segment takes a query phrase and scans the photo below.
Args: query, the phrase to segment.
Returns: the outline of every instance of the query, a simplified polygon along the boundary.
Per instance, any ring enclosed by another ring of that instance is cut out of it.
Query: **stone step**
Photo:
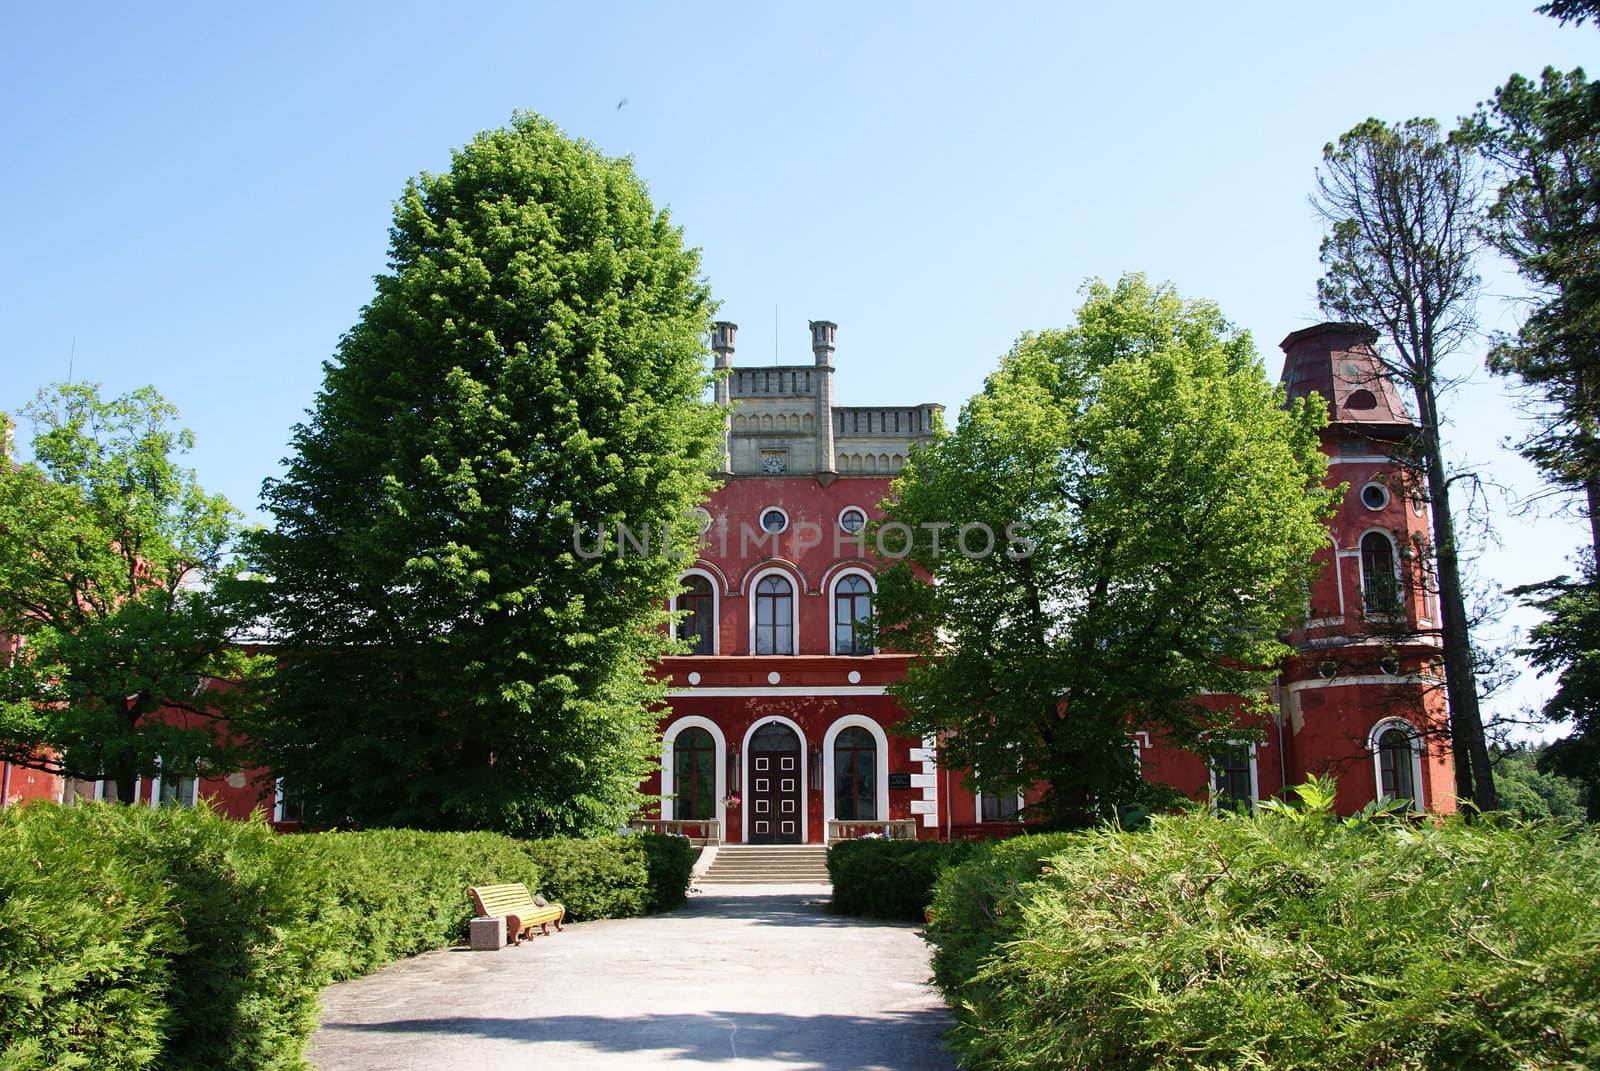
[[[826,847],[819,845],[733,845],[719,847],[708,869],[696,879],[699,883],[751,885],[827,884]]]

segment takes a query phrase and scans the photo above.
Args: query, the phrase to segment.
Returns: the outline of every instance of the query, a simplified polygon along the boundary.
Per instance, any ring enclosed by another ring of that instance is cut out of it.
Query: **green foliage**
[[[0,934],[0,1064],[13,1068],[303,1068],[301,1050],[315,1023],[321,978],[314,941],[309,940],[305,887],[298,875],[272,865],[273,834],[262,822],[231,822],[204,809],[83,807],[67,809],[41,804],[7,811],[0,821]]]
[[[1585,821],[1589,791],[1587,785],[1552,769],[1548,758],[1549,748],[1528,749],[1506,748],[1496,750],[1493,756],[1496,766],[1496,780],[1503,812],[1524,821],[1552,818],[1569,821]]]
[[[1170,744],[1203,752],[1225,746],[1241,710],[1211,711],[1197,698],[1208,692],[1241,695],[1246,709],[1264,704],[1275,666],[1287,651],[1279,638],[1286,623],[1303,613],[1303,596],[1337,491],[1322,487],[1327,462],[1317,443],[1325,408],[1299,399],[1292,407],[1267,380],[1252,342],[1208,302],[1186,300],[1133,274],[1114,285],[1090,282],[1075,327],[1024,336],[963,410],[956,429],[910,459],[885,506],[887,522],[907,525],[916,534],[909,557],[879,578],[879,629],[887,644],[919,656],[893,692],[910,714],[903,732],[942,733],[951,766],[979,771],[985,791],[1004,792],[1042,780],[1050,785],[1046,803],[1028,818],[1059,826],[1081,825],[1137,799],[1141,784],[1127,736],[1130,722],[1159,729]],[[960,527],[982,523],[999,536],[997,552],[981,558],[956,552]]]
[[[645,909],[649,913],[672,910],[685,904],[698,851],[685,836],[644,833],[635,838],[643,849],[648,873],[649,899]]]
[[[1600,819],[1600,585],[1592,555],[1586,557],[1583,573],[1578,578],[1561,577],[1515,591],[1529,597],[1529,604],[1542,612],[1546,618],[1529,631],[1529,643],[1521,652],[1541,675],[1555,674],[1558,678],[1557,688],[1543,711],[1552,722],[1571,722],[1571,733],[1549,746],[1539,759],[1539,768],[1574,779],[1586,787],[1589,818]]]
[[[958,864],[977,849],[975,842],[959,841],[947,842],[859,839],[835,842],[828,849],[827,866],[832,886],[831,909],[839,913],[922,922],[930,902],[934,884],[947,869]]]
[[[1021,914],[1017,909],[1025,886],[1040,876],[1044,860],[1072,845],[1077,833],[1051,833],[1016,837],[985,843],[963,863],[943,872],[931,891],[931,917],[926,933],[934,948],[933,966],[936,983],[947,993],[963,988],[964,999],[976,999],[974,979],[981,965],[999,945],[1022,936],[1017,929]]]
[[[634,915],[683,901],[693,852],[682,838],[642,836],[544,844],[521,842],[493,833],[429,833],[395,830],[277,836],[262,821],[235,822],[204,809],[34,805],[0,814],[0,1066],[12,1071],[128,1069],[304,1069],[303,1048],[316,1026],[319,992],[331,981],[357,977],[401,957],[462,941],[473,912],[468,886],[518,881],[568,904],[574,919]]]
[[[1515,335],[1499,337],[1488,361],[1492,371],[1516,378],[1529,394],[1532,429],[1518,446],[1555,487],[1595,496],[1600,480],[1600,438],[1595,431],[1600,415],[1600,188],[1600,83],[1590,81],[1580,68],[1567,73],[1548,67],[1537,83],[1516,74],[1464,126],[1462,133],[1490,162],[1501,184],[1489,212],[1487,235],[1534,291],[1533,303]]]
[[[939,983],[961,1019],[953,1038],[964,1065],[976,1069],[1276,1069],[1469,1067],[1488,1070],[1594,1066],[1600,1049],[1600,835],[1555,824],[1469,824],[1462,820],[1338,819],[1315,785],[1299,807],[1263,808],[1255,818],[1197,812],[1154,818],[1146,832],[1132,833],[1111,827],[1079,834],[1050,854],[1034,881],[1028,847],[1003,848],[947,875],[934,900]],[[988,953],[962,920],[982,921],[986,896],[996,902]]]
[[[340,345],[308,421],[295,429],[287,473],[263,489],[277,526],[255,545],[265,609],[287,652],[275,703],[251,730],[263,758],[322,825],[491,828],[526,836],[598,832],[621,825],[656,755],[654,706],[664,692],[645,670],[673,644],[662,625],[680,562],[663,554],[578,554],[575,526],[613,530],[620,523],[688,547],[696,533],[690,509],[707,491],[720,437],[720,415],[702,399],[709,379],[704,350],[713,308],[698,262],[625,160],[609,159],[535,115],[523,114],[454,153],[449,171],[411,180],[394,208],[389,271],[377,277],[377,293]]]
[[[240,515],[223,497],[207,495],[176,458],[192,446],[192,435],[176,425],[177,411],[150,386],[104,401],[93,384],[65,384],[46,389],[22,413],[33,423],[32,462],[0,467],[0,635],[21,635],[22,648],[0,671],[0,758],[28,767],[81,778],[114,780],[125,800],[136,777],[156,775],[159,766],[205,774],[234,768],[232,750],[212,722],[251,709],[271,659],[249,655],[231,642],[244,617],[230,597],[232,546],[241,532]],[[225,689],[201,690],[210,680],[228,683]]]

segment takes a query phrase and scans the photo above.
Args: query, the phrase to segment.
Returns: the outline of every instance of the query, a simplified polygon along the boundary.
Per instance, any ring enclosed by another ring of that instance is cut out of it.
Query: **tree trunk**
[[[1587,517],[1590,526],[1591,546],[1596,562],[1600,564],[1600,475],[1591,474],[1585,478],[1584,483]]]
[[[1449,484],[1443,462],[1434,386],[1430,377],[1416,384],[1427,485],[1429,492],[1438,581],[1443,654],[1452,748],[1455,762],[1457,797],[1484,812],[1498,809],[1477,692],[1457,543],[1449,498]]]

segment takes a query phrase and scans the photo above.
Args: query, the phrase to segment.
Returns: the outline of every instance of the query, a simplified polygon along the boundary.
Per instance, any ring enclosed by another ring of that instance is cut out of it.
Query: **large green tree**
[[[656,685],[649,667],[668,647],[663,610],[681,563],[660,552],[664,525],[683,547],[693,538],[691,507],[708,489],[721,429],[719,413],[703,400],[708,382],[705,348],[713,306],[697,260],[626,160],[610,159],[536,115],[519,113],[509,127],[481,134],[453,155],[448,171],[410,180],[394,209],[389,270],[376,278],[377,293],[339,346],[308,420],[295,429],[287,473],[265,485],[264,498],[277,523],[255,547],[270,618],[284,652],[275,703],[254,729],[263,755],[317,822],[499,829],[534,836],[613,828],[635,803],[654,754]],[[653,536],[652,553],[577,553],[620,523]]]
[[[1481,244],[1478,227],[1483,181],[1473,152],[1460,141],[1443,137],[1435,120],[1413,119],[1393,126],[1370,118],[1325,147],[1312,204],[1327,226],[1320,257],[1327,270],[1317,287],[1321,306],[1332,316],[1373,326],[1385,342],[1378,352],[1384,371],[1412,393],[1418,431],[1390,455],[1406,476],[1410,490],[1429,503],[1433,543],[1428,550],[1436,566],[1442,649],[1458,797],[1487,812],[1498,808],[1482,718],[1452,493],[1455,480],[1444,459],[1442,400],[1457,380],[1448,361],[1475,336],[1478,287],[1475,259]]]
[[[1520,448],[1557,490],[1578,496],[1589,521],[1591,547],[1600,551],[1600,82],[1591,82],[1580,68],[1567,73],[1546,68],[1538,83],[1513,75],[1462,129],[1489,161],[1500,183],[1495,201],[1490,205],[1487,231],[1490,241],[1511,260],[1532,291],[1528,312],[1514,336],[1500,338],[1490,355],[1490,369],[1519,381],[1528,396],[1532,427]]]
[[[245,620],[227,595],[242,518],[223,497],[207,494],[176,458],[193,445],[192,434],[177,426],[177,411],[150,386],[107,401],[91,383],[49,387],[21,412],[33,424],[32,461],[19,465],[0,458],[0,636],[20,637],[20,644],[0,669],[0,757],[17,765],[72,777],[115,782],[119,800],[131,801],[136,777],[213,774],[233,769],[236,757],[225,721],[249,711],[271,662],[235,644]]]
[[[1025,335],[962,411],[957,427],[907,462],[879,533],[892,554],[910,531],[911,552],[880,581],[879,627],[886,641],[917,656],[896,693],[913,732],[942,734],[950,764],[974,769],[984,791],[1004,793],[1039,781],[1049,784],[1040,819],[1063,828],[1080,825],[1135,797],[1140,783],[1130,732],[1151,729],[1174,745],[1209,753],[1239,742],[1238,716],[1264,707],[1275,668],[1287,651],[1279,635],[1304,609],[1312,555],[1327,539],[1324,525],[1337,493],[1322,487],[1327,465],[1317,443],[1325,409],[1301,399],[1292,405],[1269,383],[1250,337],[1229,325],[1215,306],[1131,275],[1112,286],[1091,281],[1074,327]],[[1245,707],[1216,707],[1206,693],[1238,695]],[[996,535],[994,553],[985,554],[985,528]]]

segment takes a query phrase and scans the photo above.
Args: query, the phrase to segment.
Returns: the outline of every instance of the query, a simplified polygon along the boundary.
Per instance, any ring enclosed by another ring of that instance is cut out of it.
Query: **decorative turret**
[[[815,446],[816,472],[825,479],[836,471],[834,449],[834,420],[832,400],[832,360],[835,348],[836,323],[827,321],[810,321],[811,340],[815,363],[819,371],[819,381],[816,402],[815,416],[817,433]]]
[[[1289,334],[1280,345],[1286,356],[1282,377],[1291,401],[1315,391],[1327,401],[1331,422],[1383,426],[1409,426],[1413,423],[1388,372],[1374,349],[1378,332],[1364,324],[1327,322]]]
[[[727,412],[731,399],[730,377],[737,330],[737,324],[729,321],[718,321],[713,324],[712,348],[714,353],[714,367],[721,373],[714,384],[714,402],[725,409],[721,470],[725,472],[732,472],[731,439],[732,423],[731,412]]]

